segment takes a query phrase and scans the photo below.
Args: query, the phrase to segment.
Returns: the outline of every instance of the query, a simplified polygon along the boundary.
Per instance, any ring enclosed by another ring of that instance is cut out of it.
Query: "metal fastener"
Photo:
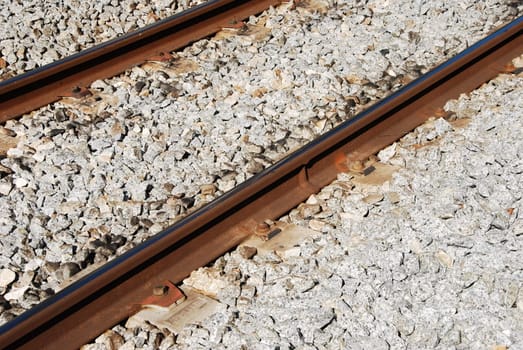
[[[270,227],[267,223],[263,222],[258,224],[257,225],[255,229],[257,235],[267,235],[270,231]]]
[[[161,286],[157,286],[153,288],[153,294],[156,296],[163,296],[167,294],[168,294],[169,290],[168,286],[163,285]]]

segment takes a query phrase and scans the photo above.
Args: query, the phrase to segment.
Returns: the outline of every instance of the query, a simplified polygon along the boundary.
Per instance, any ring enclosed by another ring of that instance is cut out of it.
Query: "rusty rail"
[[[0,122],[16,117],[67,96],[81,96],[94,80],[110,77],[120,73],[133,66],[154,58],[165,56],[171,51],[178,49],[194,41],[201,39],[250,16],[261,12],[272,6],[279,4],[283,0],[212,0],[148,26],[34,70],[7,80],[0,82]]]
[[[523,53],[523,16],[494,33],[377,104],[314,141],[147,241],[80,280],[51,298],[0,328],[0,346],[7,347],[61,349],[78,347],[136,311],[137,303],[152,293],[153,287],[167,280],[177,283],[187,276],[191,271],[211,261],[236,245],[253,232],[256,224],[266,219],[276,219],[333,180],[340,171],[346,170],[348,161],[363,159],[406,134],[427,119],[447,101],[473,89],[505,70],[507,62]]]

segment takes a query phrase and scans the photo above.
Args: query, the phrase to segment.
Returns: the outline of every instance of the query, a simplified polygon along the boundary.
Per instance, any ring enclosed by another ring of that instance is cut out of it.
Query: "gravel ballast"
[[[446,108],[451,114],[448,119],[433,119],[379,153],[375,168],[395,169],[391,179],[379,184],[355,173],[339,174],[338,179],[289,213],[282,220],[318,232],[284,253],[267,252],[244,258],[240,250],[226,254],[209,267],[196,270],[185,283],[197,286],[207,294],[213,294],[227,309],[198,324],[189,325],[177,336],[153,328],[131,329],[119,325],[83,349],[104,349],[119,343],[126,349],[144,348],[153,349],[426,349],[523,349],[523,245],[522,192],[523,141],[520,134],[523,127],[523,74],[501,76],[468,95],[447,103]]]
[[[1,134],[16,146],[2,150],[0,165],[0,207],[5,208],[0,215],[1,250],[0,255],[1,324],[60,289],[62,282],[85,268],[105,261],[133,247],[189,212],[228,190],[340,122],[350,117],[365,104],[384,96],[484,36],[495,27],[509,20],[521,10],[514,3],[491,1],[478,4],[472,1],[449,4],[437,2],[409,4],[374,2],[367,4],[319,1],[290,10],[288,5],[272,9],[251,21],[239,33],[221,32],[218,38],[199,41],[176,55],[176,60],[169,66],[151,64],[134,68],[122,76],[95,82],[92,87],[93,95],[83,100],[62,100],[5,125]]]

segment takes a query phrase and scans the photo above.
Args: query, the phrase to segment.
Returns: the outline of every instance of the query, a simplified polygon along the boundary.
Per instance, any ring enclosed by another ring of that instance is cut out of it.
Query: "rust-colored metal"
[[[262,222],[258,224],[257,223],[255,230],[255,234],[261,236],[265,236],[269,234],[270,232],[270,227],[267,223],[263,222]]]
[[[167,307],[173,304],[182,302],[186,298],[182,291],[171,282],[166,280],[161,284],[156,286],[152,289],[151,294],[141,301],[138,305],[154,305],[163,307]]]
[[[147,61],[166,62],[174,60],[175,58],[172,54],[168,53],[165,53],[161,52],[160,54],[153,56],[149,57],[147,60]]]
[[[91,91],[85,87],[75,86],[66,92],[60,97],[67,97],[80,98],[92,95]]]
[[[332,181],[340,170],[340,164],[362,160],[401,137],[423,122],[448,100],[473,89],[497,75],[500,68],[523,51],[522,27],[523,19],[520,18],[367,110],[329,132],[166,230],[75,283],[40,305],[0,328],[0,346],[5,347],[17,347],[29,349],[55,349],[76,348],[135,311],[137,301],[145,299],[155,287],[167,280],[177,283],[195,269],[208,263],[242,241],[250,232],[254,233],[257,224],[269,219],[276,219],[308,197],[311,193]]]
[[[229,23],[223,28],[234,29],[241,29],[246,27],[248,25],[244,22],[242,21],[236,22],[238,21],[232,21]]]
[[[120,37],[22,75],[0,82],[0,122],[16,117],[57,100],[64,96],[70,96],[73,89],[85,89],[95,80],[114,76],[131,67],[151,59],[153,60],[167,56],[169,52],[180,48],[192,42],[210,35],[233,23],[239,23],[243,20],[281,2],[281,0],[211,0],[204,4]]]

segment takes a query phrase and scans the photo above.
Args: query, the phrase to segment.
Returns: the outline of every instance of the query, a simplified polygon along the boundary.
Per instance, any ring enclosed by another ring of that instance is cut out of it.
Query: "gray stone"
[[[4,268],[0,270],[0,288],[5,288],[13,282],[16,278],[16,273],[13,271],[9,269]]]

